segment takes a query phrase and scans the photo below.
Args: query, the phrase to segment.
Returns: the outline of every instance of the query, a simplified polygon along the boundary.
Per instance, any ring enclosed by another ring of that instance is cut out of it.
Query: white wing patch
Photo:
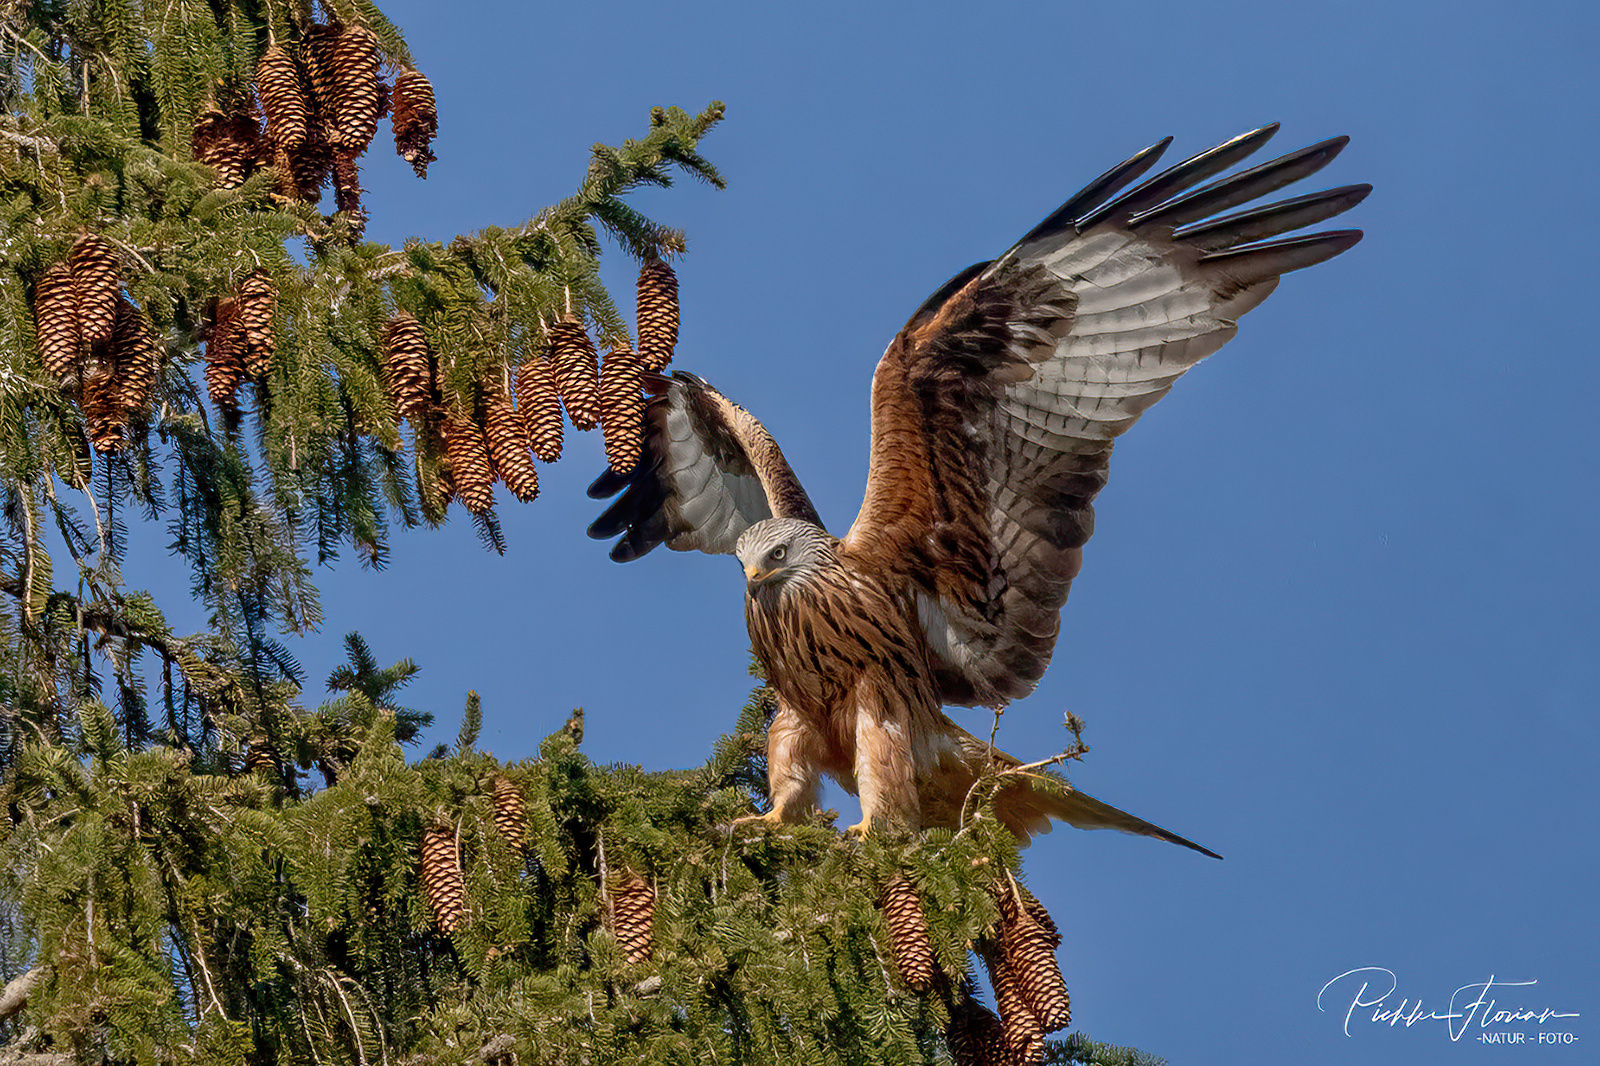
[[[669,548],[680,551],[697,550],[714,553],[730,553],[739,535],[757,520],[773,517],[759,477],[734,473],[720,467],[699,434],[688,409],[676,403],[669,409],[666,426],[670,444],[661,475],[672,484],[676,498],[666,506],[673,534],[666,542]]]
[[[964,673],[974,662],[983,649],[976,647],[973,635],[953,620],[953,613],[942,597],[936,599],[919,590],[915,595],[919,623],[927,638],[930,649],[942,661]]]

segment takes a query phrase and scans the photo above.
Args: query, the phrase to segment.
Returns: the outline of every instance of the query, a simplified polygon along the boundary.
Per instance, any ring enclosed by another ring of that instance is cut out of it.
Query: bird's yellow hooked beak
[[[744,568],[747,578],[750,583],[755,583],[763,580],[769,576],[773,572],[770,570],[763,569],[753,564]]]

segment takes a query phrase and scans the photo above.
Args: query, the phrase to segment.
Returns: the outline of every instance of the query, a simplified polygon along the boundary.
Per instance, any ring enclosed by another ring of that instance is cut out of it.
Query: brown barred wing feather
[[[795,517],[821,525],[810,500],[773,439],[759,421],[699,378],[681,372],[669,377],[647,372],[642,376],[647,394],[641,457],[632,471],[620,475],[607,470],[589,488],[591,498],[619,497],[588,529],[593,539],[619,538],[610,555],[617,561],[631,561],[663,544],[676,551],[698,550],[712,554],[730,554],[739,535],[752,524],[770,517]]]
[[[872,449],[866,498],[842,550],[861,565],[901,572],[912,585],[934,657],[941,697],[949,703],[999,705],[1030,692],[1049,663],[1067,594],[1093,527],[1093,500],[1105,483],[1113,444],[1188,369],[1234,336],[1237,318],[1264,300],[1283,273],[1329,259],[1359,240],[1359,230],[1270,239],[1332,216],[1362,200],[1370,186],[1348,186],[1213,218],[1315,172],[1337,155],[1347,139],[1338,137],[1211,182],[1264,143],[1277,127],[1264,127],[1203,152],[1121,193],[1153,163],[1161,144],[1108,171],[995,261],[956,277],[920,310],[887,350],[874,376]]]

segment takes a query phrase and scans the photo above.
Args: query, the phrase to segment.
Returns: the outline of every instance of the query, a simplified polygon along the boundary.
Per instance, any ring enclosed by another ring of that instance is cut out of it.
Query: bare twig
[[[146,271],[152,275],[157,273],[152,264],[144,258],[139,249],[120,240],[108,233],[102,233],[98,235],[129,253],[143,266]]]

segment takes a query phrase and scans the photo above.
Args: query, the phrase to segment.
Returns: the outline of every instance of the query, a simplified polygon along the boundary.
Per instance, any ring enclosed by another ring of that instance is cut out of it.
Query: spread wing
[[[642,456],[632,472],[622,476],[607,470],[587,490],[591,498],[619,497],[588,529],[596,540],[621,536],[609,554],[619,563],[634,560],[664,543],[673,550],[699,550],[714,554],[731,554],[740,534],[753,523],[772,517],[796,517],[822,525],[810,501],[773,438],[755,418],[698,378],[681,372],[669,377],[646,374],[647,401]]]
[[[1121,193],[1154,165],[1170,138],[1110,170],[1047,218],[998,259],[961,273],[925,303],[886,350],[872,381],[872,456],[865,501],[842,550],[859,565],[902,574],[916,590],[921,620],[937,657],[941,698],[950,703],[999,705],[1030,692],[1047,666],[1059,628],[1059,615],[1093,526],[1093,500],[1106,481],[1113,443],[1193,365],[1233,337],[1236,319],[1268,296],[1283,273],[1324,261],[1356,243],[1360,231],[1346,230],[1270,239],[1341,213],[1364,198],[1371,186],[1349,186],[1224,214],[1319,170],[1343,148],[1348,138],[1329,140],[1201,186],[1258,149],[1278,128],[1273,125],[1230,140]]]

